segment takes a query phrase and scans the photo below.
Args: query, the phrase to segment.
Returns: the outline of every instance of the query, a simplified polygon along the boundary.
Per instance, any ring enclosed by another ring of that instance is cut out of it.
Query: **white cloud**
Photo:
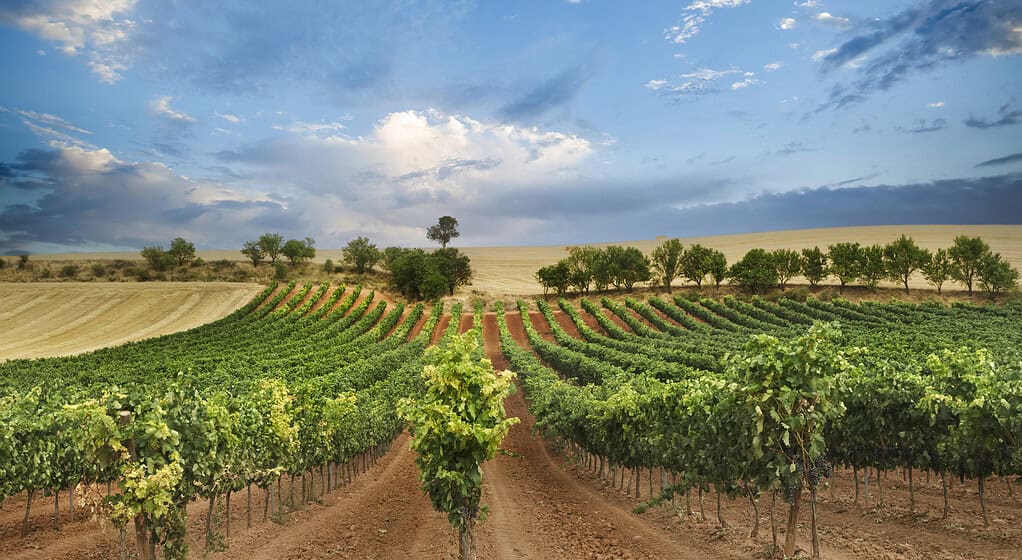
[[[793,18],[789,17],[783,19],[778,22],[778,28],[782,30],[789,30],[793,29],[797,26],[798,22]]]
[[[750,86],[754,85],[758,85],[762,83],[759,79],[748,77],[740,82],[735,82],[730,85],[732,90],[736,90],[748,88]]]
[[[928,102],[927,107],[932,108],[942,108],[945,106],[945,102],[941,100],[936,102],[929,103]]]
[[[845,17],[836,16],[828,12],[822,12],[813,16],[816,21],[827,24],[843,27],[850,25],[850,20]]]
[[[30,119],[39,123],[53,127],[59,128],[71,133],[92,134],[90,131],[77,127],[72,123],[58,116],[47,113],[41,113],[25,110],[18,110],[17,113],[23,117]]]
[[[719,91],[714,84],[716,80],[727,75],[742,74],[747,78],[754,76],[753,72],[744,72],[740,69],[734,68],[722,70],[717,70],[709,68],[701,68],[694,71],[679,75],[682,81],[673,86],[666,80],[652,80],[646,83],[646,87],[662,95],[675,95],[679,96],[715,93]]]
[[[837,52],[837,48],[830,48],[832,49],[819,50],[814,53],[811,58],[815,62],[819,62],[831,54]]]
[[[799,7],[806,8],[816,8],[820,6],[820,4],[814,0],[807,0],[802,2],[796,2],[795,5]]]
[[[120,79],[120,72],[126,69],[125,54],[122,46],[134,31],[135,22],[125,16],[135,8],[138,0],[52,0],[47,2],[34,2],[18,3],[9,7],[0,7],[0,23],[10,25],[31,33],[44,40],[60,43],[59,50],[69,57],[84,53],[89,57],[89,66],[100,81],[112,83]]]
[[[655,91],[657,91],[667,86],[668,82],[665,80],[651,80],[644,85],[644,86]]]
[[[777,61],[779,62],[775,62],[764,65],[764,69],[771,72],[779,69],[783,66],[783,62]]]
[[[801,44],[797,42],[792,42],[787,45],[788,48],[797,50],[797,49],[801,48]]]
[[[155,99],[149,105],[150,111],[154,114],[176,123],[183,124],[190,124],[198,122],[196,118],[182,112],[177,111],[169,106],[174,97],[169,96],[163,96]]]
[[[346,128],[341,122],[306,122],[297,120],[287,125],[272,125],[272,129],[306,135],[331,134],[341,131]]]
[[[751,2],[751,0],[695,0],[685,8],[679,25],[673,26],[665,32],[665,39],[681,45],[696,35],[700,32],[704,23],[712,14],[714,10],[724,8],[736,8]]]
[[[232,124],[238,124],[243,121],[241,118],[235,115],[227,113],[225,114],[215,113],[215,115]]]

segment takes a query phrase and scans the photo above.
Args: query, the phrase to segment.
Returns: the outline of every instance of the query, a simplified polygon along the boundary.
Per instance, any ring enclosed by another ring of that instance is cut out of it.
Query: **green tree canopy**
[[[443,216],[438,219],[438,224],[429,227],[427,230],[427,239],[440,243],[445,249],[451,240],[460,236],[458,229],[458,221],[454,217],[448,216]]]
[[[375,244],[372,244],[368,238],[360,236],[353,240],[351,240],[343,250],[343,257],[345,262],[355,267],[357,273],[361,274],[373,268],[383,255],[377,248]]]

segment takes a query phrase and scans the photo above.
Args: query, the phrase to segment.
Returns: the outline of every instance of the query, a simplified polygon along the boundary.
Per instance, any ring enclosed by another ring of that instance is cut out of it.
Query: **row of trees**
[[[829,246],[827,253],[816,247],[801,250],[779,249],[770,252],[760,248],[749,250],[743,258],[729,267],[725,256],[721,251],[695,244],[685,249],[679,239],[668,239],[655,248],[648,258],[635,247],[611,246],[603,249],[587,246],[570,248],[568,257],[538,270],[535,275],[546,295],[551,289],[561,296],[572,289],[578,293],[589,293],[591,286],[602,292],[612,285],[619,290],[631,290],[637,282],[646,282],[670,290],[675,279],[685,279],[700,288],[709,279],[718,288],[725,279],[747,291],[759,292],[776,286],[784,290],[793,278],[803,276],[813,288],[833,274],[842,288],[856,281],[873,290],[882,279],[900,282],[908,293],[910,278],[918,271],[940,292],[944,284],[951,280],[959,282],[972,293],[975,284],[992,296],[1016,288],[1020,273],[979,237],[958,236],[950,248],[932,252],[917,245],[912,238],[903,235],[898,239],[886,245],[863,246],[858,243],[839,243]]]
[[[257,267],[262,262],[268,258],[274,266],[282,255],[287,258],[292,267],[315,258],[315,241],[307,236],[304,240],[292,239],[285,241],[283,236],[277,233],[264,233],[258,240],[245,242],[240,252],[252,261],[253,267]]]

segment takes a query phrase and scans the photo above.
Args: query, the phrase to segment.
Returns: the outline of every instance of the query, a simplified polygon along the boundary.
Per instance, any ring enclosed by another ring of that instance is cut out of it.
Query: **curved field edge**
[[[0,360],[74,355],[98,349],[186,330],[221,319],[247,303],[265,287],[258,284],[218,283],[127,283],[105,284],[81,283],[0,283],[0,331],[5,333],[0,342]]]

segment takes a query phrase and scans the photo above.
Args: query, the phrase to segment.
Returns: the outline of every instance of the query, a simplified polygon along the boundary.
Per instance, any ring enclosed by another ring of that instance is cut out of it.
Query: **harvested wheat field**
[[[4,333],[0,341],[0,360],[70,355],[188,329],[221,318],[249,301],[263,287],[255,284],[209,283],[0,283],[0,332]]]

